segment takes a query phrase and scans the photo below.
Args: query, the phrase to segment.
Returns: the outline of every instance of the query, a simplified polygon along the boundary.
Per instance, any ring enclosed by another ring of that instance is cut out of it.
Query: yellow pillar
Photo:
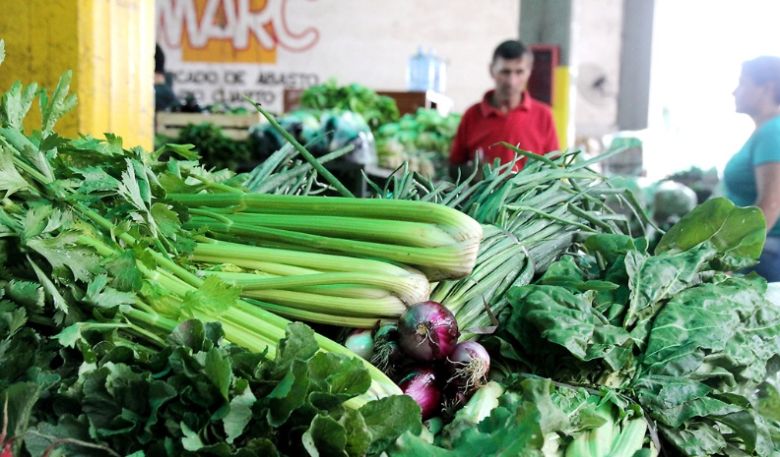
[[[64,70],[73,69],[71,92],[77,93],[78,101],[76,109],[61,120],[55,130],[61,135],[71,137],[81,133],[101,137],[108,131],[123,137],[125,147],[139,145],[149,150],[153,143],[154,98],[153,93],[154,17],[154,0],[3,0],[0,18],[0,36],[6,43],[6,58],[0,69],[0,90],[4,91],[15,81],[19,80],[26,84],[34,81],[51,92]],[[28,117],[25,127],[29,130],[40,129],[40,112],[35,106]]]
[[[571,114],[573,110],[571,106],[570,93],[571,84],[570,71],[569,66],[556,66],[554,73],[554,87],[552,107],[553,117],[556,125],[556,129],[561,150],[566,150],[569,146],[569,141],[571,138]]]

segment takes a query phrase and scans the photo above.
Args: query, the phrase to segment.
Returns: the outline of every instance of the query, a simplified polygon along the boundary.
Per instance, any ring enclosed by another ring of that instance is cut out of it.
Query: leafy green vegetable
[[[647,241],[619,235],[595,235],[583,242],[586,251],[567,256],[552,265],[536,284],[511,289],[508,295],[512,307],[498,340],[511,346],[500,350],[518,365],[560,382],[594,387],[609,386],[641,407],[655,423],[666,446],[673,446],[686,455],[744,455],[771,456],[780,443],[772,413],[776,391],[766,381],[780,352],[780,307],[768,300],[766,281],[756,276],[726,275],[717,270],[752,263],[758,254],[752,241],[763,235],[763,218],[753,210],[742,210],[717,199],[698,207],[668,232],[653,256],[646,252]],[[641,424],[626,429],[625,442],[632,441],[633,431],[640,432]],[[733,228],[734,217],[740,221],[740,228]]]
[[[760,210],[756,207],[740,208],[725,198],[721,197],[709,200],[696,208],[665,234],[656,248],[656,254],[671,250],[687,250],[707,240],[711,241],[720,256],[718,262],[721,268],[737,270],[752,265],[761,253],[766,233],[766,225]]]
[[[376,130],[381,126],[398,119],[399,115],[398,109],[393,98],[379,95],[367,87],[355,83],[340,87],[335,80],[331,79],[325,83],[309,87],[301,94],[301,107],[319,110],[336,109],[351,111],[361,115],[366,121],[371,129]]]
[[[55,370],[44,368],[49,374],[21,371],[11,379],[7,370],[0,374],[0,381],[18,380],[1,391],[10,398],[11,435],[23,438],[26,450],[37,456],[57,438],[77,438],[87,443],[97,443],[123,455],[141,451],[148,455],[209,455],[219,449],[218,455],[250,455],[260,448],[272,455],[334,455],[359,456],[380,453],[405,431],[420,432],[419,409],[411,398],[398,396],[370,402],[358,410],[345,408],[343,402],[366,391],[370,382],[365,368],[353,359],[318,352],[313,332],[301,324],[291,324],[281,350],[274,359],[223,343],[221,327],[192,320],[180,324],[169,337],[166,345],[158,354],[136,354],[124,347],[105,340],[95,346],[81,345],[81,357],[69,358]],[[56,349],[56,343],[41,340],[39,344]],[[96,360],[89,366],[77,367],[89,358]],[[59,378],[57,383],[41,383],[42,379]],[[79,445],[63,442],[63,446],[75,449]],[[287,413],[280,414],[280,405],[286,405]],[[24,336],[17,331],[11,342]],[[67,414],[57,414],[60,407],[66,408]],[[297,387],[290,389],[286,380],[290,380]],[[12,357],[27,358],[18,353]]]

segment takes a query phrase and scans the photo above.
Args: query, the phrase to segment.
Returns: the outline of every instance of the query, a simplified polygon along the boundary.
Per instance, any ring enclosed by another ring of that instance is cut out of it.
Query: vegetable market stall
[[[383,183],[367,182],[374,199],[315,195],[328,186],[347,196],[351,192],[293,138],[251,174],[203,168],[191,146],[170,145],[153,153],[124,146],[118,136],[65,138],[55,134],[56,121],[72,104],[67,74],[50,94],[16,83],[0,100],[0,189],[4,197],[0,215],[0,344],[1,446],[6,455],[453,455],[553,456],[776,455],[780,434],[776,359],[780,356],[780,306],[767,299],[767,284],[754,275],[729,274],[754,264],[764,240],[764,222],[757,208],[736,208],[724,199],[708,200],[669,229],[652,250],[643,236],[628,236],[628,218],[611,210],[606,200],[617,197],[650,224],[632,196],[613,186],[574,153],[538,158],[515,175],[511,165],[481,167],[482,180],[467,175],[454,182],[434,182],[401,168]],[[43,115],[39,129],[25,133],[21,123],[36,97]],[[343,329],[362,329],[371,343],[354,345],[356,332]]]

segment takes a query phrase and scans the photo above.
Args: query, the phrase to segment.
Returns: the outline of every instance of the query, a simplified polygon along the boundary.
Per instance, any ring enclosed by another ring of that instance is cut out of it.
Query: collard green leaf
[[[724,269],[738,270],[754,263],[758,258],[762,250],[766,235],[766,224],[761,211],[755,207],[740,208],[724,197],[707,200],[685,216],[664,235],[654,251],[658,254],[669,251],[686,251],[706,241],[710,241],[719,254],[718,263]]]

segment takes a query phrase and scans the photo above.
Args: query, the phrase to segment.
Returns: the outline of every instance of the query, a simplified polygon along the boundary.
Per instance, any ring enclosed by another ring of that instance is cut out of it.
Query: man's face
[[[501,99],[519,97],[526,88],[532,69],[532,59],[531,54],[527,53],[519,58],[513,59],[506,59],[499,57],[495,59],[490,68],[490,72],[495,82],[495,92]]]

